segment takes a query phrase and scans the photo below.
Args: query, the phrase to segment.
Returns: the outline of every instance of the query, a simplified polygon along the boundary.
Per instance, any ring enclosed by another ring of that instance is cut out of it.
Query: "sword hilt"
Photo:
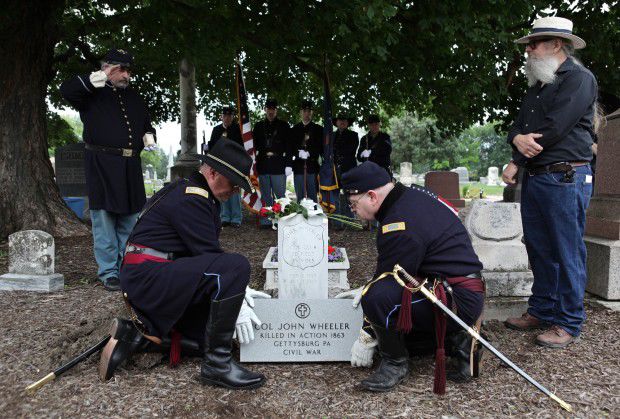
[[[403,277],[414,287],[412,288],[417,288],[421,287],[422,284],[416,279],[412,276],[406,271],[398,264],[397,263],[394,267],[394,273],[403,275]]]

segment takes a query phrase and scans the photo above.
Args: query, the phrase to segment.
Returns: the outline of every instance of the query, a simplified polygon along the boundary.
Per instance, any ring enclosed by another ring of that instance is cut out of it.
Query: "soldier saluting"
[[[317,124],[312,121],[313,110],[311,101],[303,100],[301,107],[301,115],[302,121],[293,126],[291,130],[291,139],[288,144],[288,149],[287,153],[292,161],[291,165],[294,173],[294,183],[296,195],[298,201],[305,197],[317,201],[317,188],[316,177],[320,168],[318,160],[323,151],[323,127]]]
[[[203,343],[199,346],[204,352],[201,370],[202,383],[235,389],[260,387],[266,378],[243,367],[232,358],[232,339],[235,332],[241,343],[246,343],[253,339],[252,321],[260,326],[260,322],[243,297],[253,304],[252,296],[266,297],[265,294],[246,288],[250,278],[250,264],[243,255],[223,252],[219,243],[220,221],[220,201],[224,201],[241,189],[252,190],[248,178],[252,161],[243,147],[232,141],[220,141],[202,158],[203,162],[199,170],[186,179],[180,179],[157,192],[147,204],[129,239],[120,278],[123,293],[132,314],[132,322],[115,318],[110,333],[112,337],[102,352],[99,371],[101,379],[108,380],[119,365],[133,353],[145,349],[149,343],[159,346],[168,336],[172,336],[171,360],[174,353],[179,353],[182,347],[174,350],[174,334]]]
[[[104,57],[100,70],[89,74],[76,76],[61,84],[60,93],[77,110],[84,125],[83,138],[85,145],[85,170],[94,243],[94,251],[98,266],[98,276],[105,288],[112,291],[119,290],[119,269],[127,238],[146,199],[141,165],[140,152],[144,149],[149,150],[155,148],[155,130],[152,126],[148,110],[144,101],[137,92],[129,87],[133,57],[124,50],[111,49]]]

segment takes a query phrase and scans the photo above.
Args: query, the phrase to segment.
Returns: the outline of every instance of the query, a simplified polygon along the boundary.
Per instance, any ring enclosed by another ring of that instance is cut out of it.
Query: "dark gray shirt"
[[[517,119],[508,134],[507,141],[513,148],[513,159],[517,165],[535,167],[560,162],[592,161],[592,150],[591,152],[594,108],[597,96],[597,81],[589,70],[568,58],[556,71],[556,80],[551,84],[543,85],[539,82],[528,90],[524,99]],[[543,151],[529,160],[519,152],[512,142],[517,134],[538,133],[543,135],[536,141],[543,147]]]

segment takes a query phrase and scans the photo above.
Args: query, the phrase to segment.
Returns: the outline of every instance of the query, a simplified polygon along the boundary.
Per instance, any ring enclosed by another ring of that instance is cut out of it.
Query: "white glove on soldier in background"
[[[270,299],[271,297],[270,295],[253,289],[248,286],[246,287],[245,296],[245,300],[250,307],[254,308],[255,305],[254,298],[259,298]]]
[[[354,299],[353,300],[352,307],[357,308],[361,300],[362,296],[362,292],[364,287],[363,286],[356,289],[351,290],[343,292],[335,296],[335,298],[343,299],[348,298]]]
[[[104,87],[106,82],[108,78],[106,74],[103,70],[99,70],[99,71],[92,72],[89,77],[89,79],[91,83],[94,87],[99,88]]]
[[[287,177],[293,174],[293,171],[291,167],[286,167],[285,170],[285,176]]]
[[[378,342],[369,334],[362,329],[361,328],[359,337],[354,343],[351,349],[351,365],[354,367],[371,367],[373,363],[373,358]]]
[[[255,313],[253,309],[250,307],[244,299],[236,323],[235,330],[233,338],[237,338],[240,344],[247,344],[254,340],[254,335],[253,324],[260,326],[262,323]]]
[[[299,150],[298,154],[299,158],[305,160],[309,158],[310,154],[310,153],[304,150]]]
[[[369,157],[371,154],[371,150],[364,150],[363,152],[362,150],[361,157],[364,158],[369,158]]]

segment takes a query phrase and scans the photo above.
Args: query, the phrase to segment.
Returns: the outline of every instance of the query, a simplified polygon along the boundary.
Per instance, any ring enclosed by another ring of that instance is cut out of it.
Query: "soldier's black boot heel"
[[[266,380],[264,375],[252,372],[239,365],[232,357],[232,340],[237,318],[244,298],[244,293],[222,300],[212,302],[205,335],[205,351],[201,369],[201,383],[233,389],[253,389],[262,386]]]
[[[482,348],[480,344],[476,342],[472,342],[472,337],[465,331],[463,330],[452,334],[447,337],[450,357],[454,360],[455,370],[447,372],[447,378],[454,382],[467,382],[479,375],[479,367],[482,355]]]
[[[129,358],[135,352],[144,350],[149,341],[139,332],[131,321],[119,318],[115,318],[112,323],[110,330],[111,338],[101,352],[99,367],[99,376],[102,381],[107,381],[113,376],[114,372],[122,362]]]
[[[377,392],[385,392],[391,390],[406,378],[409,374],[409,355],[404,342],[403,336],[399,332],[387,329],[373,324],[372,328],[375,333],[378,343],[378,350],[381,357],[381,361],[379,366],[373,374],[361,382],[361,387],[366,390]]]

